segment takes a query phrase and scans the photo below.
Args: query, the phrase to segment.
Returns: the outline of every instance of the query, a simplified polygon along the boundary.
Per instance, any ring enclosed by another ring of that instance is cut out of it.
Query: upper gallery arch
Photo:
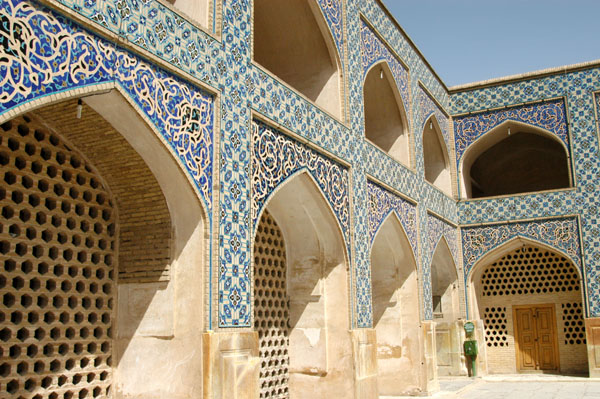
[[[460,183],[463,197],[472,198],[520,193],[571,187],[569,137],[564,99],[556,99],[550,101],[456,117],[454,121],[456,144],[457,165],[462,174]],[[492,184],[487,184],[491,173],[503,180]],[[503,170],[501,176],[493,171],[499,168]]]
[[[365,119],[365,137],[391,156],[409,167],[412,166],[412,137],[410,137],[410,127],[407,109],[409,105],[409,79],[408,70],[367,24],[363,19],[361,27],[361,46],[363,77],[363,95]]]
[[[315,0],[254,0],[253,53],[254,60],[323,109],[338,119],[342,119],[342,81],[343,69],[336,39],[343,34],[341,28],[341,3],[337,1],[321,4]],[[333,28],[335,39],[328,26]]]

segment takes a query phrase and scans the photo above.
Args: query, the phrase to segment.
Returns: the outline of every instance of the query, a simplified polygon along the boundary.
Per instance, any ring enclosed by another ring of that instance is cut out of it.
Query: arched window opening
[[[426,180],[451,197],[452,195],[451,170],[449,156],[441,131],[439,124],[436,118],[433,116],[426,121],[423,133],[423,149],[425,176]]]
[[[377,233],[371,250],[373,321],[377,336],[377,358],[379,395],[392,396],[406,395],[421,390],[422,359],[419,355],[422,342],[422,332],[420,328],[419,301],[416,266],[410,243],[396,215],[392,213],[384,222]]]
[[[210,27],[212,6],[214,0],[166,0],[178,10],[189,17],[205,29],[212,29],[211,25]]]
[[[395,81],[387,63],[383,62],[371,68],[365,79],[363,91],[364,95],[365,127],[365,134],[366,138],[393,157],[405,165],[410,167],[410,153],[409,134],[406,121],[405,111]]]
[[[572,262],[560,253],[524,239],[517,239],[496,250],[496,256],[485,260],[476,265],[471,276],[473,313],[483,320],[485,328],[485,341],[489,373],[542,372],[574,374],[587,373],[588,362],[580,275]]]
[[[340,82],[339,62],[336,49],[319,7],[314,0],[254,0],[254,60],[315,103],[337,118],[341,117]]]
[[[353,369],[348,360],[352,355],[352,348],[348,332],[349,314],[346,262],[343,239],[335,217],[313,180],[305,172],[284,184],[269,201],[259,223],[254,244],[254,324],[258,333],[261,360],[260,381],[261,399],[284,396],[301,397],[310,392],[316,397],[325,397],[327,392],[353,392]]]
[[[564,146],[559,141],[544,133],[532,127],[509,123],[503,125],[488,133],[465,155],[463,162],[463,184],[468,198],[476,198],[532,192],[565,188],[570,187],[569,161]]]

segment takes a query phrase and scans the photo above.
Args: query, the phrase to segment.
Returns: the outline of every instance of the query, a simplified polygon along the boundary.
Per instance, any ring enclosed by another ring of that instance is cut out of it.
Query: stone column
[[[424,341],[424,358],[425,366],[423,378],[424,382],[423,387],[427,394],[431,394],[439,390],[439,384],[437,372],[436,334],[435,327],[435,321],[427,320],[422,322]]]
[[[588,355],[589,373],[590,378],[600,378],[600,317],[594,317],[592,318],[586,318],[585,321],[586,335]]]
[[[258,340],[258,334],[254,332],[206,332],[203,336],[204,374],[204,399],[259,399],[259,380],[260,364]]]
[[[375,329],[356,329],[350,331],[353,349],[353,356],[355,375],[355,399],[378,399],[377,372],[377,352],[376,333]]]

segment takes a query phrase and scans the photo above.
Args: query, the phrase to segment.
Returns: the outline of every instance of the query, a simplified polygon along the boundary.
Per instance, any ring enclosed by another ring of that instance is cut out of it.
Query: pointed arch
[[[347,331],[350,325],[349,277],[347,270],[347,257],[345,241],[335,213],[314,179],[308,171],[303,170],[279,185],[266,202],[260,216],[269,214],[282,234],[286,255],[287,275],[285,284],[289,300],[288,319],[285,324],[290,326],[289,344],[285,349],[289,354],[289,391],[292,397],[309,389],[318,396],[341,389],[353,389],[352,366],[345,361],[351,354],[352,348]],[[264,290],[255,275],[253,289],[256,301]],[[260,254],[254,254],[255,270]],[[263,315],[255,312],[255,324]],[[259,236],[257,227],[256,244]]]
[[[51,254],[44,255],[44,268],[57,270],[73,250],[76,254],[69,271],[70,278],[83,275],[87,280],[79,283],[76,296],[68,297],[73,313],[87,306],[103,315],[89,321],[100,337],[102,329],[114,327],[116,334],[109,340],[105,334],[102,352],[111,354],[115,360],[109,370],[106,385],[121,383],[119,388],[127,394],[145,396],[150,391],[166,396],[179,396],[189,385],[168,384],[164,379],[167,374],[160,365],[144,369],[144,376],[151,376],[151,382],[140,383],[135,377],[140,370],[140,364],[150,365],[159,352],[165,360],[164,365],[183,357],[180,347],[190,346],[201,347],[197,332],[204,329],[203,292],[196,287],[191,291],[189,284],[202,283],[208,258],[206,211],[201,200],[171,149],[163,143],[139,113],[119,91],[101,92],[95,95],[90,90],[81,105],[81,118],[77,117],[79,89],[66,92],[61,102],[50,101],[40,108],[31,103],[20,108],[25,114],[3,124],[4,129],[11,124],[21,126],[28,118],[39,123],[26,135],[21,135],[24,142],[19,148],[29,145],[30,150],[20,155],[33,172],[45,170],[50,178],[34,177],[46,181],[30,198],[41,200],[35,211],[39,213],[42,203],[52,214],[52,234],[46,229],[46,241],[50,251],[63,253],[64,260]],[[191,375],[201,372],[201,357],[186,359],[185,368]],[[109,204],[118,212],[114,226],[103,226],[102,221],[112,217],[103,208]],[[83,303],[100,291],[111,295],[110,300],[92,301],[88,306]],[[100,234],[108,230],[114,232],[114,242],[95,238],[93,234]],[[100,262],[110,262],[115,268],[107,272],[98,267]],[[110,187],[111,199],[98,192],[103,184]],[[90,362],[85,371],[92,373],[105,371]],[[55,274],[55,283],[64,284],[64,274]],[[58,202],[49,197],[48,186],[60,198]],[[35,222],[42,226],[49,221],[41,215]],[[40,143],[41,150],[33,152],[34,143]],[[70,338],[65,331],[57,340]],[[185,299],[178,292],[192,292]],[[177,337],[178,343],[161,337]],[[114,250],[114,257],[105,252]],[[189,319],[180,314],[193,315]]]
[[[458,274],[456,264],[446,238],[442,236],[437,243],[434,251],[432,257],[430,269],[432,291],[432,305],[434,313],[434,317],[443,319],[445,321],[453,321],[457,318],[459,313],[458,292]]]
[[[571,257],[560,249],[522,236],[517,236],[494,248],[478,261],[467,275],[468,283],[467,289],[470,319],[482,319],[485,324],[485,340],[489,373],[509,373],[527,369],[530,365],[520,360],[523,342],[519,339],[520,329],[519,324],[530,319],[524,311],[543,309],[552,315],[550,325],[555,331],[549,342],[554,348],[545,352],[543,361],[538,361],[537,354],[532,354],[532,361],[539,364],[540,369],[566,373],[581,373],[588,370],[587,349],[585,343],[584,319],[587,315],[585,297],[585,281],[583,281],[581,271]],[[515,359],[508,362],[498,359]]]
[[[461,158],[459,168],[461,175],[461,191],[466,198],[475,198],[532,192],[572,187],[572,181],[569,151],[564,142],[553,133],[539,127],[522,122],[506,120],[483,135],[470,145]]]
[[[342,86],[342,65],[336,45],[320,7],[315,0],[289,0],[284,2],[277,0],[254,0],[254,37],[253,59],[268,70],[322,108],[341,120],[343,102],[341,98]]]
[[[418,389],[420,385],[420,376],[422,372],[422,360],[420,356],[423,337],[420,327],[420,308],[417,278],[417,265],[409,239],[396,212],[392,210],[381,224],[374,238],[370,251],[373,312],[373,323],[377,336],[377,346],[378,384],[380,395],[401,395]]]
[[[377,227],[373,235],[371,243],[371,249],[373,244],[384,224],[391,218],[395,218],[399,224],[403,236],[405,236],[411,246],[411,251],[413,259],[416,263],[417,255],[415,249],[410,242],[409,235],[401,221],[402,220],[396,209],[390,209],[388,214],[383,217],[380,223]]]
[[[387,61],[384,60],[374,64],[367,72],[363,83],[363,93],[365,124],[365,137],[385,152],[410,168],[411,163],[410,138],[410,132],[406,109],[404,104],[395,79]]]
[[[449,154],[442,132],[442,130],[436,117],[433,113],[425,122],[423,129],[423,153],[425,178],[424,179],[451,197],[453,193],[452,186],[451,167]]]

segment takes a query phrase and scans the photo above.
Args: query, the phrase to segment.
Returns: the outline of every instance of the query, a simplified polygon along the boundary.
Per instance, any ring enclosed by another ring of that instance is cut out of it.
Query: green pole
[[[477,376],[476,367],[476,356],[471,356],[472,368],[472,376],[475,377]]]

